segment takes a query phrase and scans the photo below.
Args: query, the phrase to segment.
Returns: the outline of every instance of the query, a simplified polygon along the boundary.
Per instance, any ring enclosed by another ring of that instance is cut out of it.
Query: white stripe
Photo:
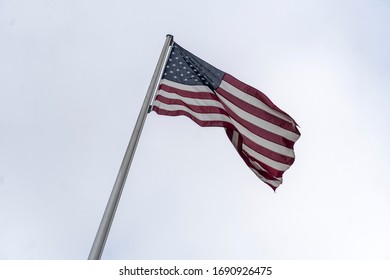
[[[233,124],[237,128],[239,132],[253,141],[260,146],[262,146],[274,152],[290,157],[294,157],[294,151],[288,148],[265,139],[257,135],[250,131],[232,118],[229,118],[224,115],[216,114],[209,114],[208,121],[213,120],[213,116],[220,116],[215,120],[220,120],[221,116],[223,116],[225,120]],[[184,90],[191,91],[199,86],[188,86],[180,84],[164,79],[163,83],[173,87],[180,87]],[[185,111],[193,115],[198,114],[196,115],[202,116],[207,114],[202,114],[196,113],[183,106],[182,105],[180,110],[185,110],[182,108],[186,108]],[[174,111],[174,107],[170,107],[169,111]],[[243,96],[247,96],[247,94],[242,94]],[[172,106],[180,106],[178,105],[169,105]],[[211,91],[207,86],[206,88]],[[198,119],[203,120],[201,119],[197,117]],[[193,101],[190,102],[194,103]],[[219,106],[216,107],[220,108]],[[183,98],[178,98],[181,99]],[[160,107],[162,106],[157,106]]]
[[[283,137],[294,142],[298,140],[300,136],[292,132],[274,124],[268,122],[243,110],[235,105],[219,94],[217,93],[218,98],[230,109],[236,114],[240,117],[256,126]]]
[[[294,152],[293,150],[281,145],[275,143],[258,136],[247,129],[240,124],[232,118],[230,118],[231,123],[235,126],[240,133],[248,138],[260,146],[264,147],[272,151],[286,156],[293,157],[294,157]]]
[[[155,99],[153,105],[165,110],[169,111],[182,110],[187,112],[191,114],[200,120],[205,121],[213,121],[211,120],[225,121],[233,124],[237,128],[239,132],[253,141],[260,146],[262,146],[274,152],[291,157],[294,157],[294,151],[288,148],[272,142],[258,136],[247,129],[233,119],[221,114],[197,113],[184,106],[180,105],[169,105],[161,102]],[[189,103],[193,105],[206,106],[213,106],[221,108],[220,103],[214,100],[186,98],[171,93],[167,93],[159,89],[159,94],[166,95],[167,98],[174,97]],[[274,169],[280,170],[278,167]],[[269,166],[273,167],[275,164]]]
[[[161,102],[156,99],[153,105],[166,110],[171,111],[179,110],[183,110],[193,115],[200,120],[223,120],[232,123],[236,127],[239,132],[253,141],[259,145],[264,147],[270,150],[283,155],[294,157],[294,153],[293,150],[270,141],[258,136],[247,129],[233,119],[221,114],[197,113],[184,106],[180,105],[169,105]],[[212,100],[208,100],[205,102],[211,106],[212,103],[216,101]],[[195,98],[191,103],[194,103]],[[210,101],[210,103],[207,102]]]
[[[294,121],[288,116],[287,115],[273,109],[268,106],[262,102],[258,99],[240,90],[227,82],[223,80],[222,81],[219,88],[221,88],[238,98],[244,101],[269,113],[295,125]]]
[[[184,111],[192,115],[196,118],[202,121],[222,121],[231,123],[231,120],[226,115],[213,113],[206,113],[204,114],[195,112],[188,108],[184,106],[180,105],[171,105],[163,103],[157,100],[153,101],[153,106],[169,111],[177,111],[179,110]]]
[[[234,130],[233,133],[231,141],[236,149],[238,149],[238,144],[239,136],[238,132]]]
[[[167,92],[161,89],[159,90],[158,90],[157,94],[170,99],[182,100],[184,102],[190,105],[201,106],[208,106],[217,107],[223,109],[224,109],[223,105],[218,101],[211,99],[200,99],[184,97],[179,95],[175,93]]]
[[[261,170],[267,172],[269,171],[266,170],[257,162],[248,158],[248,159],[252,165],[257,169],[255,170]]]
[[[263,181],[268,183],[276,188],[282,183],[282,179],[278,180],[270,180],[266,179],[261,175],[257,172],[258,171],[252,168],[250,168],[256,175],[258,177]]]
[[[281,163],[264,156],[264,155],[258,153],[246,145],[244,143],[242,146],[242,150],[246,152],[249,155],[261,162],[269,166],[274,169],[281,171],[286,171],[290,166],[291,165]]]
[[[171,87],[177,88],[181,90],[193,92],[209,92],[214,94],[214,93],[209,87],[201,85],[188,85],[177,83],[166,79],[162,79],[164,80],[161,80],[161,84],[164,84]]]

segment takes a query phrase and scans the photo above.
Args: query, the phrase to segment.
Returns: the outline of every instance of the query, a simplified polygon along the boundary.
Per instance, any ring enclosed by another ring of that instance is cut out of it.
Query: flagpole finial
[[[173,41],[174,36],[170,34],[167,34],[166,37],[171,37]]]

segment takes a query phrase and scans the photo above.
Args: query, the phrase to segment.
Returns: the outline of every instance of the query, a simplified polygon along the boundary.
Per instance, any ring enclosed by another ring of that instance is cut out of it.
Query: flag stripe
[[[190,108],[182,105],[170,104],[166,104],[156,99],[154,102],[153,110],[157,113],[163,115],[168,115],[173,116],[184,115],[190,118],[194,121],[201,126],[213,126],[234,128],[230,121],[229,117],[225,115],[216,113],[199,113],[194,111]]]
[[[283,174],[283,172],[275,172],[275,175],[272,174],[269,169],[266,169],[262,167],[259,163],[246,155],[243,150],[237,150],[237,151],[248,167],[253,171],[255,171],[255,174],[262,180],[273,188],[275,188],[281,184],[282,182],[281,174]],[[232,134],[228,129],[227,133],[230,139],[234,138],[234,133]]]
[[[237,128],[240,133],[258,145],[270,150],[274,152],[285,156],[294,157],[294,153],[293,150],[281,145],[275,143],[265,139],[257,135],[250,131],[232,118],[230,118],[231,121],[233,125]]]
[[[288,115],[282,111],[271,102],[268,98],[264,98],[260,99],[260,97],[265,97],[265,95],[259,91],[255,90],[253,93],[253,88],[237,80],[233,77],[228,74],[225,74],[220,87],[226,91],[249,104],[253,105],[255,107],[263,110],[273,115],[274,116],[284,120],[294,125],[296,124],[293,119]]]
[[[269,177],[270,176],[271,179],[276,179],[277,181],[281,181],[282,176],[284,172],[285,171],[281,171],[275,170],[257,161],[251,157],[246,154],[246,156],[249,160],[250,161],[252,166],[255,167],[256,167],[257,170],[261,170],[265,172],[266,175],[267,173]]]
[[[274,160],[259,153],[252,149],[248,146],[244,144],[243,144],[242,148],[247,154],[255,159],[259,162],[261,162],[265,164],[271,168],[277,171],[285,171],[291,166],[288,164],[284,163]]]
[[[225,106],[226,110],[229,115],[235,116],[235,119],[239,119],[240,117],[244,117],[250,121],[243,120],[238,121],[253,132],[258,132],[257,135],[281,145],[285,145],[291,149],[293,145],[293,142],[283,139],[277,136],[282,136],[285,134],[293,141],[295,140],[296,134],[290,132],[256,117],[246,112],[225,99],[221,95],[217,94],[220,100]],[[222,104],[216,100],[218,99],[211,91],[208,87],[198,87],[204,91],[207,90],[210,92],[205,92],[195,93],[190,91],[192,87],[176,83],[169,81],[163,80],[160,88],[158,97],[163,96],[167,98],[163,103],[169,103],[168,99],[175,100],[181,100],[186,104],[207,106],[207,107],[196,109],[193,106],[193,111],[200,112],[203,110],[209,111],[211,113],[216,113],[216,110],[210,110],[208,106],[212,106],[220,108],[223,108]],[[179,91],[175,86],[177,85],[180,89]],[[257,123],[257,125],[251,125],[251,123]],[[266,129],[271,133],[266,133]],[[166,91],[166,90],[172,91],[170,93]],[[169,87],[165,86],[169,83]],[[214,100],[206,100],[211,98]],[[173,100],[169,102],[172,104]],[[200,100],[198,95],[198,94],[200,95]],[[185,105],[182,102],[181,105]]]
[[[161,115],[176,116],[182,115],[188,117],[201,126],[216,126],[225,128],[227,136],[248,167],[263,181],[275,190],[282,182],[282,176],[295,160],[295,154],[293,148],[300,135],[296,122],[287,114],[276,106],[264,93],[242,82],[207,63],[174,43],[153,104],[153,111]]]
[[[279,145],[273,145],[274,143],[258,136],[227,115],[235,115],[239,120],[240,118],[229,108],[233,108],[240,113],[245,112],[227,100],[219,94],[217,98],[208,87],[197,87],[204,92],[195,92],[191,91],[192,87],[169,81],[162,80],[160,88],[154,104],[154,111],[160,114],[173,116],[184,115],[190,118],[200,126],[215,126],[228,127],[234,131],[231,141],[236,148],[240,155],[252,170],[257,170],[256,175],[260,177],[265,182],[273,187],[281,183],[280,178],[284,172],[290,165],[283,163],[293,162],[294,151]],[[239,147],[238,142],[239,134],[234,130],[239,130],[245,143]],[[259,162],[264,162],[265,169]],[[275,183],[271,178],[278,178]],[[228,112],[221,110],[224,106]],[[216,101],[218,97],[222,104]],[[249,113],[241,115],[248,117]],[[241,123],[246,122],[245,120],[241,119]],[[277,149],[282,147],[282,151]],[[164,91],[169,89],[171,92]]]
[[[290,157],[273,151],[257,144],[257,143],[248,138],[244,135],[240,134],[243,139],[243,144],[247,145],[250,148],[260,154],[274,161],[286,164],[289,164],[293,162],[294,157]]]
[[[282,133],[287,132],[284,134],[288,134],[291,132],[285,130],[281,131],[280,127],[276,126],[258,118],[244,111],[225,99],[225,98],[217,94],[223,105],[225,105],[225,109],[228,114],[238,122],[251,131],[257,135],[280,145],[283,145],[289,148],[293,148],[294,140],[289,139]]]
[[[216,95],[209,89],[208,91],[196,92],[192,92],[188,90],[185,88],[181,87],[181,89],[173,87],[172,88],[172,83],[171,81],[171,86],[166,85],[164,80],[162,83],[159,88],[159,91],[171,93],[174,93],[181,97],[191,99],[191,98],[198,99],[205,99],[219,101]]]
[[[274,189],[276,189],[282,182],[282,178],[279,182],[279,180],[269,180],[265,178],[261,175],[259,173],[255,168],[250,168],[257,176],[258,177],[264,182],[270,186]]]
[[[161,87],[163,85],[170,86],[168,87],[179,89],[184,91],[196,93],[194,96],[198,97],[202,95],[200,95],[198,96],[199,93],[209,92],[209,93],[213,94],[213,92],[209,87],[201,85],[187,85],[171,81],[166,79],[162,79],[161,82]]]
[[[276,178],[279,182],[284,172],[290,166],[282,166],[282,168],[276,169],[264,163],[264,162],[273,161],[257,153],[245,145],[240,146],[242,142],[239,139],[239,133],[236,132],[229,129],[226,130],[227,135],[242,158],[246,163],[250,167],[255,167],[260,170],[266,172],[266,174],[262,173],[266,177],[272,179]],[[259,157],[265,160],[263,162],[258,160]]]
[[[251,104],[248,104],[245,100],[241,99],[226,91],[219,87],[216,91],[217,96],[221,100],[225,100],[225,106],[229,107],[232,111],[244,118],[251,122],[263,127],[266,129],[295,142],[300,136],[297,132],[296,128],[291,123],[284,120],[276,117],[264,110],[257,108]],[[241,93],[242,97],[246,93]]]
[[[187,106],[191,108],[196,112],[213,113],[220,113],[226,115],[228,115],[220,102],[214,100],[204,99],[198,99],[181,97],[181,96],[174,93],[164,92],[166,91],[160,91],[156,99],[157,99],[166,104],[175,104]]]
[[[200,100],[194,98],[190,99],[187,99],[183,97],[179,100],[177,95],[174,95],[175,99],[170,99],[166,92],[160,89],[158,94],[157,100],[161,102],[163,98],[159,96],[168,97],[164,102],[165,106],[157,106],[168,111],[181,110],[193,115],[197,120],[202,121],[220,121],[229,122],[234,125],[237,130],[247,138],[252,141],[261,148],[263,147],[275,153],[290,157],[294,157],[294,152],[290,149],[281,145],[274,143],[259,136],[250,131],[232,118],[227,117],[227,113],[220,110],[222,106],[219,104],[215,106],[215,101],[213,100],[200,99]],[[219,112],[223,117],[218,115]],[[203,107],[199,106],[203,103]],[[196,106],[189,106],[193,104]],[[168,107],[167,105],[172,105]]]

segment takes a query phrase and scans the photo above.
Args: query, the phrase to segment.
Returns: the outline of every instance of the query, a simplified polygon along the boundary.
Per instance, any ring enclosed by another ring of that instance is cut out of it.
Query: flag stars
[[[190,85],[200,85],[202,84],[214,88],[215,83],[213,81],[213,77],[218,78],[217,73],[212,71],[211,72],[214,76],[208,77],[209,70],[208,65],[203,64],[202,62],[197,60],[198,59],[189,54],[176,45],[174,45],[172,49],[171,54],[168,58],[167,63],[163,77],[169,80]]]

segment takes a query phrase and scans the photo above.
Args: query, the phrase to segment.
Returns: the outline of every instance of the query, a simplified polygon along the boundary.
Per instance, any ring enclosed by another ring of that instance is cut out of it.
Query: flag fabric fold
[[[264,182],[275,190],[282,182],[282,174],[293,164],[295,157],[293,146],[300,136],[296,122],[290,116],[280,109],[262,92],[242,82],[230,75],[214,67],[186,50],[174,42],[157,91],[152,110],[161,115],[174,116],[185,115],[202,127],[224,127],[228,137],[241,157],[250,169]]]

